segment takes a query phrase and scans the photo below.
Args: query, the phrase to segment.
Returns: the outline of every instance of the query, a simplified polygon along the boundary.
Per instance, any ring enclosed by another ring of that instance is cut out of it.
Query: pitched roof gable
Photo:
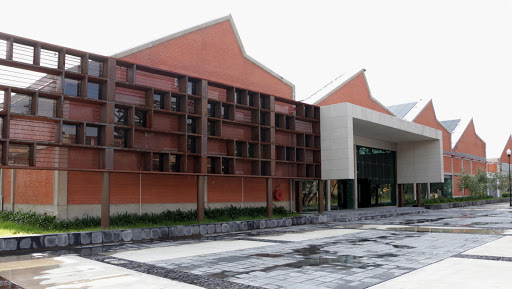
[[[469,133],[469,128],[472,128],[472,130],[475,135],[484,145],[485,147],[485,142],[476,132],[476,130],[474,124],[473,117],[468,120],[470,121],[466,120],[461,121],[452,135],[452,152],[455,148],[456,151],[453,152],[457,152],[457,149],[459,145],[459,143],[465,134]]]
[[[370,101],[376,105],[376,107],[381,108],[385,112],[393,116],[397,116],[394,112],[385,106],[372,96],[365,73],[366,69],[361,69],[356,72],[352,74],[344,74],[334,80],[316,92],[313,96],[318,96],[313,99],[309,99],[308,103],[311,103],[317,105],[321,105],[321,103],[327,100],[334,94],[344,87],[348,85],[357,78],[362,75],[364,81],[364,85],[367,91]],[[358,103],[354,103],[352,104],[359,105]]]
[[[510,135],[499,159],[499,162],[504,163],[508,163],[508,156],[506,152],[508,148],[512,150],[512,135]]]
[[[156,46],[192,33],[218,24],[223,22],[228,21],[231,27],[241,53],[243,57],[251,62],[255,65],[292,88],[292,99],[295,99],[295,85],[247,54],[244,47],[237,29],[234,22],[233,18],[231,14],[184,30],[155,40],[115,54],[111,57],[119,58],[123,58]]]

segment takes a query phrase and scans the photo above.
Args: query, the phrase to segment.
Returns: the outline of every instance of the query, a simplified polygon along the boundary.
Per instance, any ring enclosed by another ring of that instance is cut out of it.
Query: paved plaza
[[[512,272],[512,211],[506,203],[483,206],[430,211],[426,213],[352,222],[337,222],[223,234],[198,238],[151,242],[118,244],[107,246],[85,246],[66,251],[49,251],[0,257],[0,288],[361,288],[510,288],[507,272]]]

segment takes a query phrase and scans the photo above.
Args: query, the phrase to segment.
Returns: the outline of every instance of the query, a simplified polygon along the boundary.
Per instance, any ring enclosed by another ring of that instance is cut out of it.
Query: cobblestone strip
[[[476,259],[485,260],[504,261],[508,262],[512,262],[512,258],[510,257],[492,256],[478,255],[462,254],[458,254],[451,257],[457,258]]]
[[[95,255],[91,256],[82,256],[85,258],[104,263],[120,267],[134,271],[150,275],[185,283],[212,289],[260,289],[261,287],[237,283],[230,281],[215,278],[211,278],[196,274],[170,269],[148,264],[117,258],[110,256]]]

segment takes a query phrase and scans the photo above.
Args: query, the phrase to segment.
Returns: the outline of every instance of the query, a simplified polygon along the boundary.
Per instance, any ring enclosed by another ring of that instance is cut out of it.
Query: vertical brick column
[[[197,222],[202,222],[204,219],[205,197],[205,187],[206,177],[204,176],[197,176]]]
[[[296,191],[297,196],[296,197],[296,210],[298,213],[302,213],[302,207],[303,199],[302,190],[303,186],[303,182],[301,179],[299,182],[298,180]]]
[[[266,178],[266,193],[267,211],[267,215],[268,217],[272,217],[273,215],[273,208],[272,189],[272,178]]]
[[[102,229],[109,229],[110,227],[110,173],[108,172],[103,172],[102,174],[101,185],[101,225]]]

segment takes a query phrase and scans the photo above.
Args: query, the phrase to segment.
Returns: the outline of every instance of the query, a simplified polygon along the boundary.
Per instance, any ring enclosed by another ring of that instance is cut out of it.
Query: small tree
[[[465,194],[464,193],[465,189],[469,189],[468,190],[473,186],[473,181],[474,181],[472,176],[468,174],[463,170],[462,171],[457,182],[457,186],[458,190],[462,192],[462,196],[463,198]]]

